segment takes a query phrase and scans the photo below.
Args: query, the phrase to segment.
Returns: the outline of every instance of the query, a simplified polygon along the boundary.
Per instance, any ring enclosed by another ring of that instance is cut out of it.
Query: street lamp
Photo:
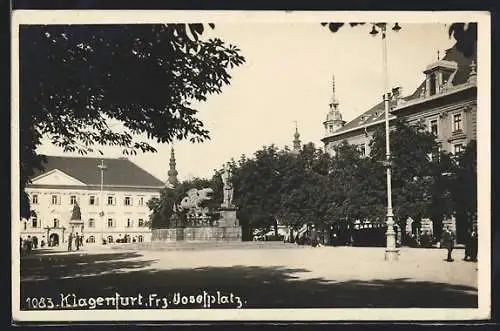
[[[382,40],[382,52],[383,68],[384,92],[383,97],[385,113],[386,152],[386,159],[384,163],[386,169],[387,183],[387,218],[386,222],[387,226],[386,237],[385,261],[394,261],[398,260],[399,251],[396,247],[396,234],[394,230],[394,219],[392,201],[392,191],[391,164],[390,141],[389,116],[389,106],[390,94],[388,84],[387,53],[387,42],[386,37],[387,27],[387,23],[374,23],[372,26],[371,36],[376,36],[379,32],[378,30],[380,29]],[[392,29],[393,31],[398,32],[401,28],[397,22]]]
[[[97,165],[100,170],[100,180],[101,178],[100,185],[100,196],[101,210],[99,214],[101,221],[101,243],[104,243],[104,233],[103,235],[104,227],[104,212],[102,206],[104,205],[103,190],[103,185],[104,171],[107,170],[107,166],[104,164],[103,160],[101,160],[101,164]]]

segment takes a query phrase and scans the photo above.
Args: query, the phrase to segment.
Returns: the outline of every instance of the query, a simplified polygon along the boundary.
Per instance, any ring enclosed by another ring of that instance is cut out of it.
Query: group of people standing
[[[68,239],[68,251],[72,251],[73,249],[73,241],[77,250],[79,250],[82,245],[83,247],[83,236],[78,234],[78,232],[75,233],[77,234],[70,233]]]
[[[468,232],[467,237],[465,243],[465,252],[464,261],[477,261],[478,247],[478,242],[477,227],[475,224]],[[452,257],[452,252],[454,248],[455,244],[455,235],[449,226],[443,231],[443,242],[444,246],[447,250],[447,256],[446,261],[450,262],[454,261]]]

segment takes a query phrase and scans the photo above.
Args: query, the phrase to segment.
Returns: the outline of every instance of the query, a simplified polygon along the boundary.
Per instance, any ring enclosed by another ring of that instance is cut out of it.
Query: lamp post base
[[[398,261],[399,259],[399,250],[397,249],[386,249],[385,252],[385,261]]]

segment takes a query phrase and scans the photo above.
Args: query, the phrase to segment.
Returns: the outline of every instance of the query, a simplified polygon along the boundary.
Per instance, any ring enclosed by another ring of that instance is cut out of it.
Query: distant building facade
[[[73,157],[47,156],[43,171],[34,175],[26,189],[34,215],[28,219],[22,219],[21,238],[37,237],[39,244],[43,241],[53,247],[66,243],[70,233],[82,235],[84,244],[101,244],[104,239],[107,243],[122,242],[142,242],[151,240],[151,231],[148,225],[150,212],[147,203],[153,197],[159,198],[161,190],[166,184],[125,158],[111,159]],[[81,219],[71,220],[75,204],[80,208]]]

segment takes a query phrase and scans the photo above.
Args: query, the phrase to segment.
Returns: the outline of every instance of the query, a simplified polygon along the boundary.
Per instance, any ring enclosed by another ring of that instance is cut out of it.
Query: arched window
[[[95,237],[93,236],[89,236],[88,241],[90,243],[95,243]]]
[[[140,235],[138,237],[138,242],[143,242],[143,237],[144,236]]]
[[[107,237],[108,244],[109,243],[113,243],[113,238],[111,235]]]

